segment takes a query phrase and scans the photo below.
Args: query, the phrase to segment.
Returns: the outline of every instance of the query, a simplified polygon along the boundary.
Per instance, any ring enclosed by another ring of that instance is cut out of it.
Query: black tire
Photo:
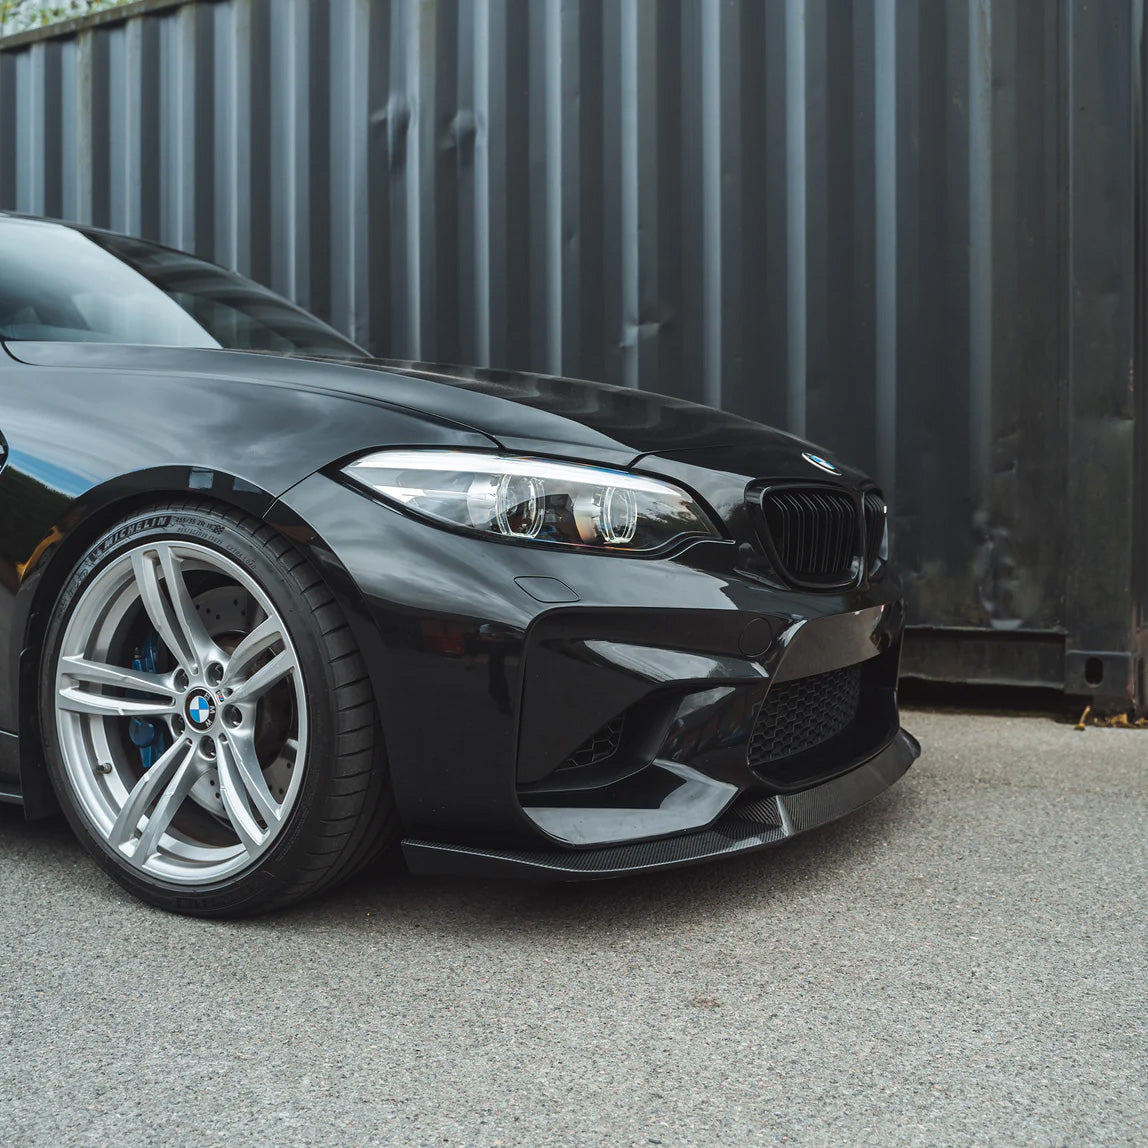
[[[397,846],[398,830],[375,699],[359,649],[335,598],[309,561],[286,540],[257,519],[212,503],[189,500],[137,511],[107,529],[79,561],[60,594],[47,633],[38,691],[46,767],[65,815],[82,843],[106,872],[134,895],[165,910],[206,917],[238,917],[266,913],[315,895],[350,877],[383,851]],[[201,885],[166,881],[135,867],[111,847],[85,812],[65,765],[57,721],[57,669],[68,621],[86,589],[107,566],[144,544],[162,541],[194,544],[220,553],[255,581],[273,605],[294,646],[306,701],[308,733],[301,783],[271,845],[247,869],[225,879]]]

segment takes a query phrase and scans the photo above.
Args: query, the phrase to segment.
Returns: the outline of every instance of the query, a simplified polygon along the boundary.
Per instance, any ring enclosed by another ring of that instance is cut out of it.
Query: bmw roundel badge
[[[209,693],[205,690],[196,690],[189,696],[186,705],[186,713],[187,719],[195,729],[202,731],[208,729],[214,721],[216,706]]]
[[[841,470],[820,456],[807,452],[803,452],[802,457],[808,462],[814,466],[832,475],[841,476]]]

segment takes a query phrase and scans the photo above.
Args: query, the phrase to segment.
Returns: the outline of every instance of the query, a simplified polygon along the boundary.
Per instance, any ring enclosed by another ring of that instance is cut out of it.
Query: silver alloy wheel
[[[284,623],[265,592],[242,567],[215,550],[190,542],[162,541],[144,544],[115,557],[80,594],[64,632],[56,672],[56,721],[64,770],[83,813],[110,847],[132,866],[156,878],[183,884],[202,884],[231,877],[253,865],[273,844],[298,796],[307,752],[307,706],[299,661]],[[162,752],[148,765],[133,738],[133,720],[155,735]],[[150,643],[166,666],[153,671],[138,668],[140,643]],[[235,604],[227,622],[219,601]]]

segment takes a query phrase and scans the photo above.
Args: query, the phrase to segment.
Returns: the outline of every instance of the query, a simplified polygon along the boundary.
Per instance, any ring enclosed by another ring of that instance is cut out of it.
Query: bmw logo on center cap
[[[802,457],[807,461],[816,467],[828,473],[839,477],[842,473],[838,468],[820,456],[807,452],[803,452]]]
[[[188,720],[196,729],[202,731],[207,729],[213,724],[216,708],[211,696],[204,690],[197,690],[190,695],[186,704],[186,712]]]

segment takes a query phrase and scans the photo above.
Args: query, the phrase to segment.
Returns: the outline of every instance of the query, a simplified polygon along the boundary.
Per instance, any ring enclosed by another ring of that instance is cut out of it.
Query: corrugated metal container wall
[[[1133,599],[1136,390],[1144,369],[1144,0],[1012,0],[222,0],[174,5],[151,0],[122,14],[0,44],[0,206],[87,221],[161,240],[236,267],[301,302],[380,354],[547,370],[638,386],[714,403],[811,437],[870,469],[889,493],[915,623],[928,628],[909,654],[910,670],[942,678],[1042,682],[1090,693],[1131,691],[1140,625]]]

